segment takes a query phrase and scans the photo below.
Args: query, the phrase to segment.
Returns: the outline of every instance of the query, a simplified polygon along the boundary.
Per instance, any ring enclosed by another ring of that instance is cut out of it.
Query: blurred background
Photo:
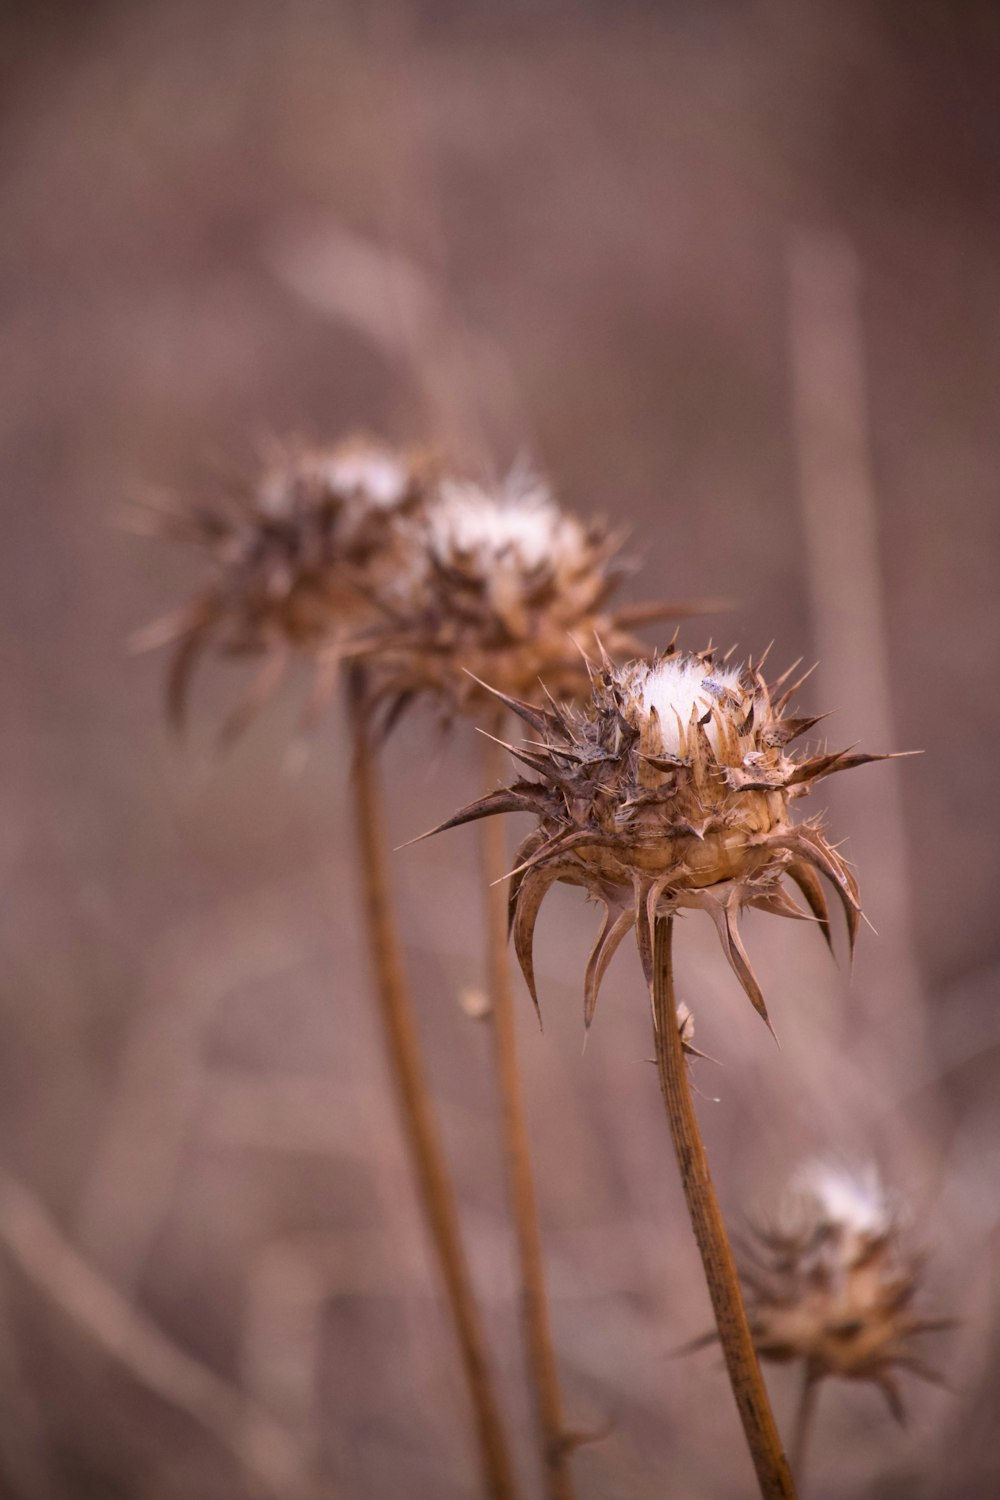
[[[478,1482],[459,1367],[412,1193],[371,1006],[351,846],[344,727],[336,710],[297,776],[283,766],[302,686],[289,688],[226,759],[212,749],[230,673],[203,671],[187,744],[164,729],[162,659],[128,655],[129,635],[191,592],[201,564],[117,526],[127,501],[156,492],[197,495],[254,465],[272,435],[444,440],[487,473],[530,455],[573,508],[629,521],[640,570],[626,596],[731,598],[733,610],[685,625],[681,638],[821,663],[800,696],[804,712],[833,708],[832,741],[927,753],[850,774],[818,794],[860,875],[868,917],[851,976],[808,928],[752,915],[744,928],[781,1045],[757,1021],[701,919],[678,932],[681,995],[696,1013],[701,1115],[723,1205],[733,1223],[772,1208],[787,1177],[811,1156],[878,1162],[928,1260],[920,1306],[961,1320],[924,1346],[949,1389],[908,1381],[909,1430],[896,1429],[873,1387],[824,1388],[810,1467],[813,1497],[988,1497],[1000,1488],[996,1417],[1000,1369],[997,738],[1000,320],[1000,17],[993,5],[468,3],[39,3],[6,9],[0,53],[0,461],[3,465],[0,1118],[0,1489],[13,1497],[235,1497],[279,1494],[475,1496]],[[652,1069],[647,1000],[630,944],[615,959],[583,1054],[581,976],[596,914],[568,887],[548,899],[535,943],[545,1034],[524,1002],[522,1045],[561,1373],[571,1425],[611,1431],[574,1460],[580,1497],[744,1497],[751,1480],[718,1354],[675,1355],[711,1323]],[[526,1496],[538,1493],[485,1031],[465,1002],[483,984],[476,835],[466,829],[393,856],[428,1056]],[[385,755],[396,843],[477,793],[477,744],[413,716]],[[780,1423],[794,1410],[795,1372],[769,1378]]]

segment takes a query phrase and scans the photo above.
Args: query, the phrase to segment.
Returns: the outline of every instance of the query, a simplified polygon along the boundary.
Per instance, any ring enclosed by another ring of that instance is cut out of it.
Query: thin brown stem
[[[502,820],[486,818],[481,825],[486,911],[493,1058],[501,1104],[501,1132],[507,1193],[515,1229],[519,1263],[521,1316],[544,1468],[546,1494],[550,1500],[573,1500],[574,1491],[570,1469],[571,1445],[567,1442],[549,1315],[526,1116],[520,1079],[514,1000],[507,939],[507,892],[503,878],[509,868]],[[484,740],[484,780],[489,793],[503,774],[505,751],[493,739]],[[502,718],[494,730],[502,737]]]
[[[800,1491],[804,1486],[805,1458],[819,1391],[820,1382],[811,1364],[807,1362],[804,1369],[790,1452],[791,1467]]]
[[[349,696],[353,736],[356,833],[363,870],[366,918],[377,993],[390,1069],[414,1170],[420,1200],[440,1269],[456,1330],[474,1414],[486,1491],[495,1500],[508,1500],[516,1494],[503,1424],[490,1372],[483,1329],[461,1238],[455,1195],[431,1103],[394,917],[388,872],[381,790],[365,701],[363,677],[355,671],[351,679]]]
[[[701,1256],[727,1369],[762,1496],[767,1500],[794,1500],[795,1487],[779,1436],[755,1352],[730,1244],[713,1185],[689,1086],[682,1042],[677,1022],[672,969],[672,918],[657,918],[655,926],[653,987],[654,1029],[658,1073],[689,1213]]]

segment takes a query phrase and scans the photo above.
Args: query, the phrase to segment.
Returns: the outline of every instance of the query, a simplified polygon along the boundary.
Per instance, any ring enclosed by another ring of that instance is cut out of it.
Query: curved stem
[[[515,1230],[519,1263],[521,1316],[544,1467],[546,1494],[550,1500],[573,1500],[574,1495],[555,1356],[550,1327],[539,1225],[537,1215],[529,1140],[517,1049],[516,1022],[507,935],[507,893],[504,878],[509,867],[502,820],[485,818],[481,826],[494,1064],[501,1103],[501,1131],[507,1194]],[[505,751],[493,740],[484,740],[484,776],[486,792],[493,789],[505,770]],[[493,728],[502,734],[502,720]]]
[[[731,1247],[713,1186],[689,1086],[681,1038],[677,1023],[672,970],[672,917],[660,918],[655,922],[653,980],[654,1032],[658,1072],[688,1209],[701,1256],[727,1369],[762,1496],[767,1500],[795,1500],[795,1485],[784,1453],[754,1349]]]
[[[819,1381],[812,1366],[807,1362],[804,1370],[790,1451],[791,1466],[798,1486],[802,1489],[805,1466],[805,1457],[819,1390]]]
[[[431,1104],[393,912],[387,864],[381,791],[364,699],[364,679],[356,672],[350,680],[349,697],[353,739],[356,836],[362,863],[367,927],[388,1060],[416,1179],[418,1193],[440,1269],[459,1342],[463,1366],[474,1412],[485,1486],[493,1500],[509,1500],[516,1494],[503,1424],[491,1376],[480,1315],[461,1238],[454,1191]]]

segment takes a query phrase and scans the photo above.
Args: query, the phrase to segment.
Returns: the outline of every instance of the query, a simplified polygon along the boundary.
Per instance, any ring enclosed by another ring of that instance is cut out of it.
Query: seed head
[[[819,778],[886,756],[796,752],[790,748],[818,719],[785,717],[796,684],[778,694],[784,679],[770,689],[758,668],[717,665],[711,652],[694,655],[671,652],[654,660],[615,667],[606,658],[586,708],[555,705],[542,709],[500,692],[495,695],[530,725],[538,738],[512,754],[536,774],[479,800],[442,825],[443,829],[506,810],[531,812],[537,821],[515,856],[509,908],[517,955],[536,1006],[531,939],[541,900],[555,880],[581,886],[605,907],[605,920],[588,962],[585,981],[585,1022],[589,1026],[605,969],[625,934],[634,926],[648,982],[652,981],[652,935],[655,918],[695,907],[710,913],[727,958],[756,1010],[767,1020],[766,1006],[737,930],[740,911],[749,906],[787,917],[816,919],[829,942],[829,914],[820,875],[826,878],[844,909],[852,947],[860,915],[859,889],[850,868],[825,837],[818,820],[794,821],[793,805]],[[805,912],[783,887],[786,876],[799,888],[810,910]]]
[[[924,1260],[904,1246],[902,1229],[873,1168],[856,1174],[817,1163],[797,1176],[779,1227],[758,1229],[744,1252],[741,1274],[748,1296],[748,1315],[759,1356],[780,1363],[802,1358],[812,1380],[832,1376],[873,1382],[882,1390],[897,1421],[905,1416],[895,1375],[903,1369],[933,1381],[936,1377],[913,1346],[917,1335],[950,1326],[950,1320],[922,1318],[913,1312]]]
[[[541,480],[517,471],[492,491],[466,480],[444,479],[412,523],[408,560],[412,569],[396,623],[374,633],[366,647],[376,696],[391,703],[420,693],[432,693],[447,710],[468,713],[483,708],[483,680],[508,694],[535,699],[541,677],[554,692],[576,694],[588,681],[582,650],[594,651],[600,642],[615,656],[637,654],[643,648],[626,629],[624,613],[608,612],[607,599],[628,569],[618,554],[619,540],[600,524],[586,525],[562,509]],[[641,609],[640,618],[649,619],[687,612],[666,606]]]
[[[159,533],[197,546],[208,555],[213,577],[185,608],[141,633],[139,645],[175,644],[168,694],[172,718],[179,723],[183,716],[190,677],[199,657],[210,644],[226,655],[264,656],[261,677],[230,723],[230,730],[241,725],[278,678],[293,650],[317,657],[368,625],[392,605],[400,579],[407,575],[403,560],[403,519],[413,514],[423,501],[430,477],[427,461],[360,437],[330,448],[289,448],[275,455],[256,484],[211,506],[172,511],[159,518]]]

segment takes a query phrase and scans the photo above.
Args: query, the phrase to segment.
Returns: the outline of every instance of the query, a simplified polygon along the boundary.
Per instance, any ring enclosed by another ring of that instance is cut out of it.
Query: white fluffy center
[[[336,493],[361,497],[374,507],[388,509],[399,506],[406,497],[408,486],[408,472],[406,466],[398,457],[387,451],[372,448],[354,450],[332,456],[327,465],[326,478],[330,489]]]
[[[853,1172],[836,1165],[817,1163],[802,1170],[794,1182],[797,1189],[815,1199],[825,1219],[831,1223],[841,1225],[859,1235],[881,1235],[889,1227],[890,1213],[877,1171],[872,1165]]]
[[[442,563],[453,563],[458,558],[473,561],[484,574],[499,566],[515,566],[528,574],[547,564],[554,564],[569,550],[579,553],[583,544],[583,532],[578,522],[560,510],[542,481],[511,481],[495,495],[470,482],[445,481],[428,516],[428,542],[430,550]]]
[[[710,668],[695,657],[669,657],[651,665],[636,687],[642,708],[648,714],[655,709],[661,726],[664,751],[673,754],[680,753],[680,728],[687,730],[692,718],[702,719],[711,707],[726,704],[730,692],[742,699],[739,667]],[[710,742],[716,745],[718,737],[718,726],[714,719],[705,726]]]

